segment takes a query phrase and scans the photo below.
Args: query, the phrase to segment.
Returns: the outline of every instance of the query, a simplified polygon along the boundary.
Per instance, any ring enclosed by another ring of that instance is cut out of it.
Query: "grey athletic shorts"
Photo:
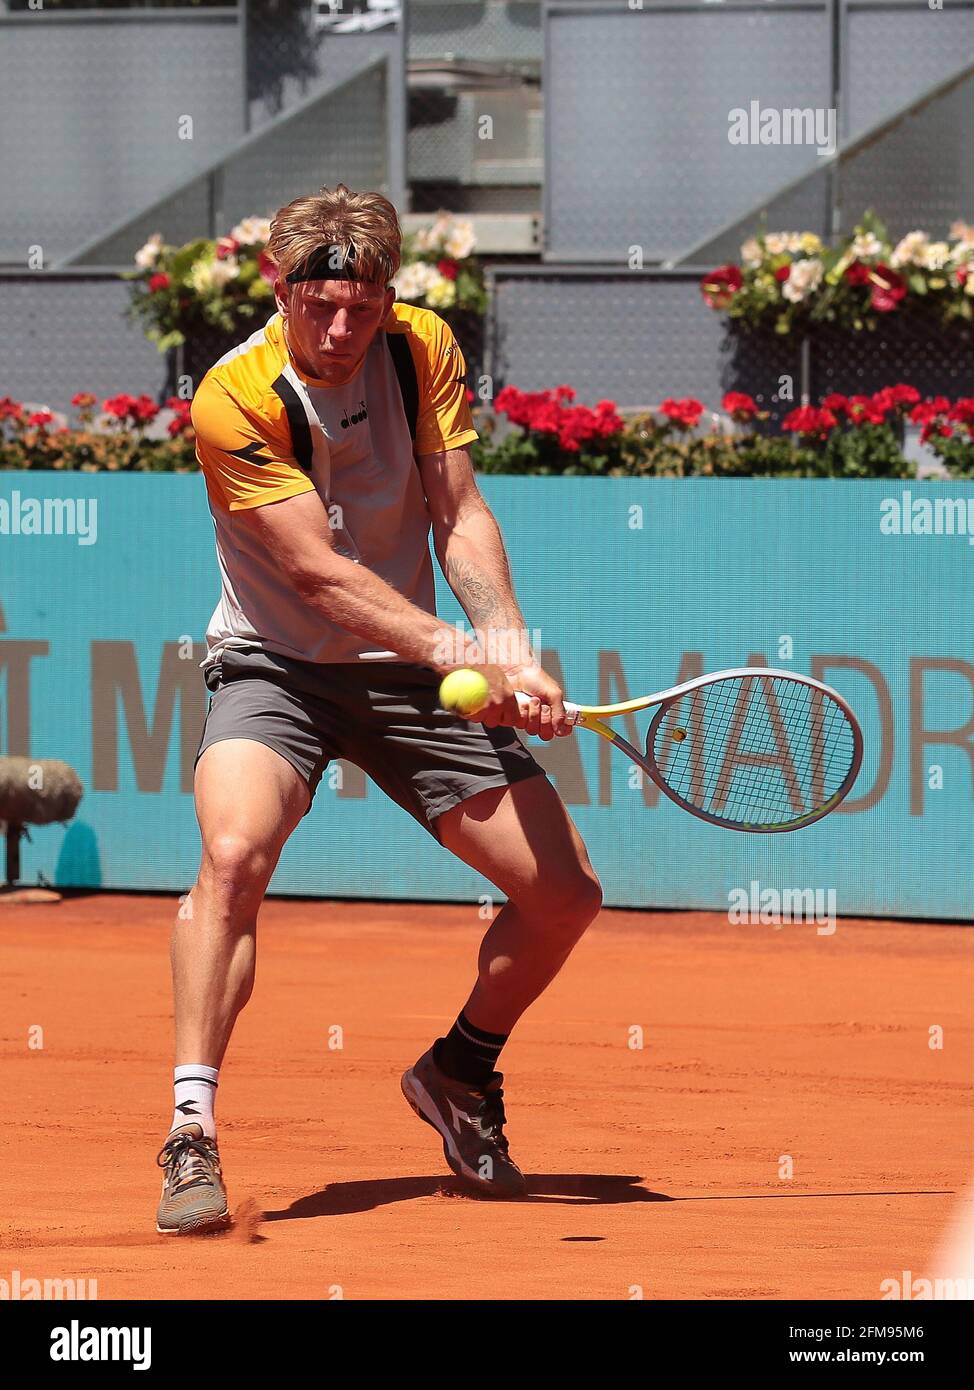
[[[479,791],[545,773],[513,728],[491,728],[461,719],[438,704],[439,675],[425,668],[404,662],[311,663],[261,651],[230,649],[205,674],[211,697],[196,761],[210,745],[229,738],[254,740],[279,752],[306,779],[312,799],[329,760],[340,757],[355,764],[438,839],[436,817]]]

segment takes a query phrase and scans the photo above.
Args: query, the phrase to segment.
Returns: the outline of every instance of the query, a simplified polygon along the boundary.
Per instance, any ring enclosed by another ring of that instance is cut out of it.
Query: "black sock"
[[[509,1036],[489,1033],[472,1025],[462,1011],[446,1037],[437,1039],[433,1046],[433,1057],[438,1067],[451,1078],[473,1085],[487,1082],[492,1074],[501,1051]]]

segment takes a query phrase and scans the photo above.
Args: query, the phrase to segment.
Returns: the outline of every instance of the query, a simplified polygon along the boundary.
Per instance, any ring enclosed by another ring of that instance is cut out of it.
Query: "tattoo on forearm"
[[[477,624],[488,626],[506,611],[495,583],[483,570],[462,559],[448,556],[446,564],[446,578],[466,610],[471,621]]]

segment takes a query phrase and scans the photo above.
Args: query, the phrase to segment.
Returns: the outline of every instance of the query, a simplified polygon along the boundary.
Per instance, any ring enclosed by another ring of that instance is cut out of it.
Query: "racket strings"
[[[827,803],[841,788],[852,766],[855,749],[854,731],[844,710],[827,693],[786,677],[750,676],[728,678],[697,689],[669,704],[658,724],[653,747],[646,746],[666,784],[686,803],[726,821],[742,824],[781,824],[798,819]]]

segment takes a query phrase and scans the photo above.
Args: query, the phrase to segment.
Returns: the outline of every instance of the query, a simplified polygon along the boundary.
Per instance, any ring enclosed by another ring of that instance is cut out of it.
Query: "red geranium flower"
[[[790,275],[791,266],[790,263],[779,267],[774,272],[774,279],[780,283],[787,281]]]
[[[170,278],[166,272],[158,272],[150,276],[148,283],[149,291],[154,293],[168,288],[170,284]]]
[[[869,277],[872,287],[870,305],[879,312],[892,312],[907,293],[907,287],[905,279],[886,265],[880,264],[872,269]]]
[[[967,267],[962,266],[957,268],[956,273],[956,278],[959,285],[964,286],[968,278],[970,272]]]
[[[855,425],[859,425],[868,423],[880,425],[885,422],[886,410],[892,407],[885,407],[873,398],[862,395],[857,395],[849,398],[847,412],[849,420]]]
[[[946,397],[941,396],[916,404],[910,412],[910,419],[913,423],[926,424],[938,416],[947,414],[950,408],[950,402]]]
[[[758,413],[757,404],[749,394],[741,392],[726,392],[722,399],[722,409],[729,414],[736,421],[740,423],[749,423]]]
[[[914,387],[904,383],[899,383],[889,388],[894,402],[897,406],[911,406],[919,402],[921,398],[918,390]]]
[[[685,429],[692,428],[697,425],[704,410],[703,404],[692,398],[683,398],[679,400],[668,398],[661,403],[659,411],[674,423]]]
[[[797,407],[784,418],[781,428],[786,431],[807,435],[817,435],[824,439],[830,430],[837,426],[837,418],[830,409],[810,406]]]
[[[147,422],[155,418],[159,412],[159,406],[147,394],[138,396],[133,409],[133,415],[136,420]]]
[[[259,253],[258,260],[258,267],[261,278],[273,285],[277,278],[277,267],[275,262],[264,249]]]
[[[219,238],[216,243],[215,254],[217,259],[226,259],[236,254],[240,244],[236,239],[231,236],[225,236]]]
[[[458,268],[456,260],[445,258],[438,261],[436,268],[444,278],[454,281],[457,277]]]
[[[701,284],[701,291],[709,306],[716,310],[722,310],[728,307],[743,284],[743,279],[740,269],[735,265],[729,264],[718,268],[705,277]]]
[[[17,419],[22,418],[23,412],[23,407],[21,403],[16,402],[8,396],[0,398],[0,419],[12,418]]]
[[[586,406],[563,404],[575,396],[574,390],[566,385],[551,390],[526,394],[509,385],[499,392],[494,404],[496,411],[507,415],[511,422],[529,430],[557,436],[559,447],[569,452],[578,452],[582,443],[590,439],[606,437],[621,430],[624,424],[611,401],[599,401],[594,410]]]
[[[948,413],[949,419],[971,426],[974,422],[974,397],[961,398],[954,402]]]
[[[824,398],[821,403],[822,407],[831,411],[836,414],[841,413],[848,414],[848,397],[839,393],[832,393]]]
[[[72,397],[71,404],[81,409],[87,409],[95,405],[97,398],[93,393],[87,392],[79,392]]]
[[[31,426],[40,427],[45,426],[53,421],[54,417],[53,413],[45,409],[29,414],[27,420],[27,424]]]
[[[121,394],[103,401],[103,411],[119,420],[130,420],[136,424],[151,421],[159,413],[159,408],[149,396],[143,394],[136,398],[129,394]]]

